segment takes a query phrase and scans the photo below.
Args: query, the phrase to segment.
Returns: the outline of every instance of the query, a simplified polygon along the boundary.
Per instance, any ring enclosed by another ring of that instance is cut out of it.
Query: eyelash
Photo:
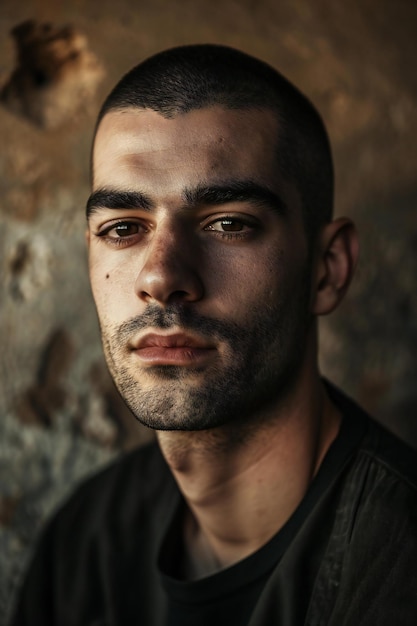
[[[111,245],[118,246],[123,246],[128,244],[131,240],[139,235],[142,228],[145,233],[146,229],[141,223],[135,221],[129,220],[123,220],[116,222],[109,225],[102,230],[95,233],[96,236],[102,239],[107,243]],[[137,226],[138,232],[128,235],[124,237],[113,237],[109,236],[110,232],[123,226],[129,227],[133,226]]]
[[[251,229],[254,229],[256,225],[252,220],[238,216],[228,215],[224,215],[212,221],[204,227],[204,230],[209,231],[215,234],[215,236],[228,240],[239,239],[244,239],[248,237],[251,233]],[[223,222],[230,222],[242,224],[241,225],[243,229],[247,228],[247,230],[235,231],[218,231],[213,228],[214,224]]]
[[[226,240],[241,240],[250,236],[251,232],[256,226],[255,222],[247,218],[243,218],[239,216],[228,215],[224,215],[215,219],[204,226],[203,230],[213,233],[217,237]],[[109,225],[102,230],[95,233],[96,236],[103,240],[108,244],[118,247],[126,246],[130,244],[134,238],[141,234],[142,229],[142,234],[147,232],[147,228],[139,222],[128,220],[122,220]],[[137,225],[138,232],[125,236],[116,237],[108,236],[110,232],[123,226],[129,227]],[[216,230],[213,225],[224,222],[240,223],[243,230],[239,231],[226,231]]]

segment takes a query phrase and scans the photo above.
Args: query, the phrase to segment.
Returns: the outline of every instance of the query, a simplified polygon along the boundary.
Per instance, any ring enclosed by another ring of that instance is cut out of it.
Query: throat
[[[181,558],[181,574],[183,579],[191,581],[199,579],[214,574],[227,566],[222,562],[214,552],[206,538],[200,530],[191,513],[187,511],[185,516],[183,548]]]

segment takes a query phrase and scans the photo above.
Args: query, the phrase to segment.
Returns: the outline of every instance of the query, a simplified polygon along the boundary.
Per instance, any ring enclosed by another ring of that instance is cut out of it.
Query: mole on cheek
[[[110,275],[107,273],[106,275],[106,279],[108,279]]]

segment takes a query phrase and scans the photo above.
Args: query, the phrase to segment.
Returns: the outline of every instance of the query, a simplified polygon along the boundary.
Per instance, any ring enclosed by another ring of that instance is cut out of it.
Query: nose
[[[154,301],[161,305],[165,305],[174,301],[193,302],[200,300],[204,293],[203,283],[201,278],[197,252],[194,246],[182,236],[173,232],[167,233],[155,233],[146,251],[145,260],[140,269],[135,282],[135,290],[138,297],[148,303]]]

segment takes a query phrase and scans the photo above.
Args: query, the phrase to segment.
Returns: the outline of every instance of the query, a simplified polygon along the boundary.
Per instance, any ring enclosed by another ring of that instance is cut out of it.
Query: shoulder
[[[384,555],[388,558],[391,551],[391,556],[398,562],[398,550],[404,551],[404,545],[417,562],[417,452],[371,419],[368,422],[367,432],[357,452],[357,457],[352,469],[353,476],[356,486],[356,496],[352,501],[353,511],[352,539],[356,540],[365,554],[373,549],[379,552],[379,559]]]
[[[352,540],[356,542],[363,555],[380,562],[384,559],[393,566],[402,562],[404,567],[409,567],[409,573],[416,577],[417,573],[415,566],[417,562],[417,452],[377,423],[369,419],[367,432],[358,451],[354,470],[357,474],[357,498],[354,514],[354,524],[352,528]]]
[[[48,527],[48,532],[69,531],[75,526],[82,527],[86,534],[89,529],[93,533],[108,526],[113,528],[117,526],[123,527],[124,521],[131,520],[145,512],[158,510],[176,491],[175,483],[156,443],[151,443],[121,457],[112,462],[106,467],[84,481],[60,508],[53,517]]]
[[[350,414],[363,422],[364,433],[357,448],[347,476],[344,499],[346,506],[350,511],[350,524],[349,534],[352,546],[356,545],[360,554],[367,560],[383,559],[406,562],[412,554],[412,560],[417,563],[417,451],[404,442],[370,417],[351,401],[347,400],[350,404]],[[413,563],[413,572],[417,571]]]
[[[368,497],[375,503],[379,502],[389,512],[398,517],[403,508],[417,510],[417,451],[408,445],[371,418],[367,418],[366,433],[357,451],[356,470],[363,477],[362,492],[363,498]]]
[[[311,607],[309,624],[328,624],[332,626],[350,626],[359,624],[366,626],[415,625],[417,616],[417,452],[371,418],[347,396],[330,386],[328,393],[343,413],[345,430],[354,442],[346,465],[338,483],[338,501],[333,528],[321,566]]]
[[[352,469],[360,475],[369,474],[370,481],[375,480],[393,481],[401,484],[413,494],[417,494],[417,451],[388,430],[371,417],[349,397],[331,385],[327,384],[330,396],[342,412],[345,421],[350,422],[350,430],[360,434],[355,450],[355,461]]]
[[[408,552],[417,561],[417,451],[408,445],[369,416],[349,398],[336,390],[337,402],[343,413],[344,419],[351,422],[361,433],[353,450],[344,475],[339,509],[343,520],[345,537],[351,549],[357,552],[355,558],[361,561],[362,557],[369,561],[377,556],[398,560],[399,552],[404,553],[403,545],[407,545]]]
[[[383,626],[395,623],[404,626],[414,624],[417,617],[417,568],[417,452],[367,415],[350,400],[344,397],[343,402],[345,419],[359,420],[363,429],[363,434],[354,452],[346,472],[338,513],[338,532],[332,545],[333,553],[341,556],[337,599],[330,623],[339,626],[355,624],[378,624]]]
[[[102,589],[111,590],[111,597],[129,588],[129,576],[134,575],[141,579],[148,581],[155,576],[153,565],[158,544],[169,512],[178,495],[173,479],[156,444],[148,445],[122,457],[84,482],[55,514],[44,528],[31,561],[16,608],[14,624],[37,624],[40,618],[43,624],[69,623],[68,615],[79,615],[78,623],[86,623],[84,617],[100,610]]]
[[[417,493],[417,451],[369,417],[367,428],[367,432],[360,449],[360,453],[367,457],[372,464],[379,468],[380,472],[385,474],[386,478],[404,484],[412,493]]]

